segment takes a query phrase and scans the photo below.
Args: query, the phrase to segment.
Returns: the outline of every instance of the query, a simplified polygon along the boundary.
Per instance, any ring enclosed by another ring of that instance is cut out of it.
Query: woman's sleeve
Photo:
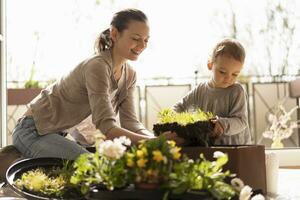
[[[119,115],[121,127],[129,130],[134,132],[138,132],[141,130],[145,130],[145,128],[141,122],[139,122],[139,121],[136,114],[134,98],[134,92],[136,88],[136,75],[134,72],[132,79],[131,84],[128,89],[126,98],[122,101],[119,110]]]
[[[233,91],[231,104],[230,105],[230,111],[228,117],[221,117],[219,120],[222,125],[224,129],[224,134],[227,135],[234,135],[239,133],[246,129],[248,125],[248,119],[247,100],[246,93],[242,87],[243,86],[239,86],[236,90]]]
[[[118,126],[116,120],[115,113],[111,104],[109,91],[110,85],[110,71],[109,73],[110,67],[106,62],[102,60],[93,60],[86,64],[85,75],[86,87],[88,95],[88,99],[92,115],[92,122],[95,124],[96,128],[100,130],[103,134],[107,134],[108,131],[113,128]]]

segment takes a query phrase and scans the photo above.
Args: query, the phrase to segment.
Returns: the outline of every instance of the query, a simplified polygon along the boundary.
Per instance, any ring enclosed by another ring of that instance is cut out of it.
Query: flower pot
[[[157,189],[161,186],[160,185],[159,183],[153,183],[141,182],[139,183],[135,183],[135,188],[137,189],[146,190],[150,190]]]
[[[210,136],[213,131],[214,126],[212,122],[210,121],[199,121],[197,122],[184,125],[179,124],[176,122],[172,123],[158,124],[154,124],[153,129],[154,132],[157,136],[167,131],[176,132],[178,136],[183,138],[188,143],[184,146],[207,146],[205,147],[212,146],[214,143],[214,139]]]
[[[7,95],[8,101],[7,99],[8,105],[25,105],[29,103],[33,99],[40,93],[42,89],[40,88],[9,88],[7,91]]]

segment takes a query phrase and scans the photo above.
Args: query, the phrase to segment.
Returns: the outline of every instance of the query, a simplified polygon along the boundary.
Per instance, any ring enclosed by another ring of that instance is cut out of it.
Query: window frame
[[[7,112],[6,99],[6,38],[6,0],[1,0],[0,3],[0,32],[0,67],[1,65],[0,74],[0,110],[1,114],[0,127],[0,147],[6,146],[7,145],[6,124],[6,116]]]

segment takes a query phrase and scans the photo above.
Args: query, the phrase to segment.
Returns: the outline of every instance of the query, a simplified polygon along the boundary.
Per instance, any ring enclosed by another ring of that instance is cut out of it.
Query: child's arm
[[[232,100],[229,106],[230,106],[230,110],[228,116],[229,117],[219,117],[218,121],[222,126],[224,130],[224,134],[227,135],[234,135],[239,133],[246,129],[248,126],[248,114],[247,107],[246,94],[243,88],[240,86],[241,87],[237,87],[237,88],[231,96],[232,96]]]
[[[194,108],[198,93],[197,88],[194,89],[188,92],[189,93],[185,96],[174,105],[172,109],[177,112],[185,112],[189,111],[190,108]]]

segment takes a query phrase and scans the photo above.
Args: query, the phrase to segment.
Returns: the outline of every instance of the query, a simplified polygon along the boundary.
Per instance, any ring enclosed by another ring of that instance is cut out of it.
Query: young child
[[[189,111],[189,110],[199,108],[206,112],[210,111],[216,115],[217,119],[212,121],[215,125],[212,137],[216,137],[216,144],[224,144],[228,145],[241,144],[251,144],[251,135],[249,131],[247,108],[246,93],[243,88],[236,80],[243,66],[245,58],[245,51],[242,45],[237,41],[233,39],[222,39],[214,48],[211,56],[208,61],[207,65],[208,69],[212,71],[212,75],[209,81],[200,83],[197,87],[188,93],[184,98],[174,105],[174,110],[178,112]]]

